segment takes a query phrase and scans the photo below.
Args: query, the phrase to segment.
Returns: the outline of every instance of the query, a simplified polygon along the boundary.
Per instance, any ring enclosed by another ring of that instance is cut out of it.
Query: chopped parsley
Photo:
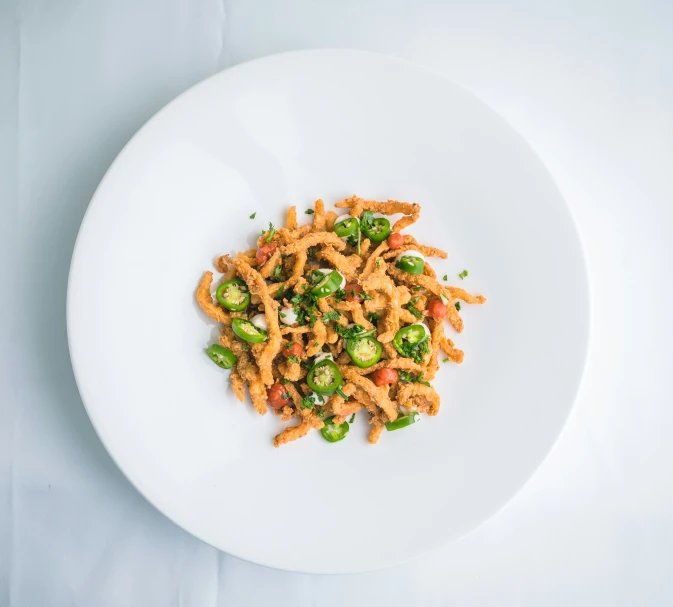
[[[360,229],[364,232],[372,229],[373,225],[374,217],[374,213],[370,210],[366,210],[361,214],[360,219]]]
[[[286,392],[284,392],[281,394],[281,398],[284,400],[288,400],[290,397],[290,395]]]
[[[285,285],[280,285],[276,292],[276,296],[278,296],[282,295],[285,289]]]
[[[312,328],[317,320],[316,309],[316,298],[309,293],[296,293],[291,299],[290,301],[293,305],[293,310],[297,318],[299,325],[308,325]]]
[[[424,373],[422,372],[417,375],[403,370],[398,370],[398,374],[400,381],[408,383],[420,383],[427,386],[430,386],[429,382],[423,380]]]
[[[399,347],[403,356],[411,359],[420,364],[424,362],[425,354],[429,353],[429,341],[427,338],[414,344],[407,340],[403,340]],[[404,375],[410,376],[404,372],[397,372],[400,373],[400,379]]]
[[[450,359],[448,358],[444,358],[443,361],[443,363],[449,362]]]
[[[347,244],[353,247],[357,247],[359,243],[359,232],[358,234],[354,234],[349,236],[346,240]]]
[[[308,247],[307,252],[307,261],[312,262],[316,261],[316,248],[314,247]]]
[[[448,276],[446,273],[443,277],[443,280],[446,281],[448,280]]]
[[[462,279],[466,278],[468,275],[468,271],[464,269],[458,276]]]
[[[310,215],[314,214],[314,210],[312,209],[307,209],[305,212],[305,214]]]
[[[255,212],[251,214],[249,218],[252,219],[254,219],[256,216],[256,212]]]
[[[369,321],[373,323],[377,322],[380,318],[380,315],[372,312],[373,313],[369,313],[368,318]]]
[[[353,413],[351,417],[348,421],[349,424],[352,424],[354,421],[355,417],[355,413]]]
[[[454,305],[457,311],[460,311],[461,309],[461,305],[459,301],[456,301]]]
[[[328,312],[323,314],[322,317],[323,322],[328,322],[336,320],[341,316],[339,312],[337,311],[332,310]]]
[[[314,348],[317,348],[319,346],[319,342],[315,342],[313,345]]]
[[[290,363],[291,362],[299,364],[300,362],[299,358],[295,355],[292,355],[287,358],[287,359]]]
[[[338,303],[344,301],[347,295],[345,290],[343,289],[339,289],[334,292],[335,300]]]
[[[372,296],[364,292],[363,292],[359,294],[359,298],[364,301],[367,300],[372,300],[373,298]]]
[[[335,329],[338,335],[346,339],[352,339],[356,337],[361,335],[365,330],[362,325],[356,324],[350,327],[344,327],[339,324],[335,325]]]
[[[323,418],[325,416],[325,412],[323,409],[321,412],[320,410],[317,414],[319,418]]]
[[[285,378],[282,378],[281,381],[281,383],[286,385],[290,383],[291,383],[289,379]]]
[[[269,223],[269,228],[268,233],[266,237],[266,243],[270,243],[273,237],[276,232],[276,230],[272,223]]]
[[[378,268],[380,267],[381,263],[381,258],[377,258],[376,262],[375,263],[375,267]]]
[[[336,392],[342,399],[346,401],[348,400],[348,396],[345,394],[341,388],[342,387],[338,387],[336,390]]]
[[[424,287],[420,286],[415,286],[414,288],[413,286],[411,290],[416,292],[421,290]]]
[[[314,407],[314,403],[312,399],[308,396],[302,398],[301,403],[301,408],[306,409],[310,409]]]
[[[415,304],[420,300],[420,296],[416,296],[409,301],[407,309],[417,318],[419,319],[423,316],[421,312],[415,307]]]
[[[270,279],[277,282],[280,281],[280,274],[282,269],[282,265],[278,265],[275,269],[273,273],[271,274]]]

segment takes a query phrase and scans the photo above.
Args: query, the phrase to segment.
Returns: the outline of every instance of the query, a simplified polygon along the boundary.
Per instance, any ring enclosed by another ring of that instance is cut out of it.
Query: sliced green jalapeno
[[[329,296],[340,288],[343,278],[339,272],[335,270],[333,270],[321,278],[310,291],[313,296],[317,298],[323,298]]]
[[[368,210],[362,213],[360,224],[362,233],[373,243],[379,243],[384,241],[390,235],[391,231],[390,221],[388,219],[380,217],[374,219],[372,211]]]
[[[349,430],[349,426],[348,421],[338,425],[333,423],[334,415],[324,420],[324,425],[320,431],[323,437],[329,442],[337,442],[345,438]]]
[[[396,267],[401,270],[411,274],[422,274],[424,270],[425,261],[420,257],[408,255],[403,255],[396,263]]]
[[[207,348],[206,352],[210,358],[215,364],[224,369],[231,369],[238,359],[231,350],[216,344],[213,344]]]
[[[382,345],[379,341],[372,337],[360,337],[353,339],[346,340],[346,350],[354,364],[358,367],[363,368],[368,368],[375,364],[380,360],[382,353]]]
[[[412,324],[404,327],[397,332],[393,339],[393,345],[399,354],[406,357],[409,357],[408,347],[409,345],[414,346],[420,343],[428,337],[424,327],[420,324]]]
[[[351,236],[357,236],[359,229],[359,219],[352,217],[350,217],[338,222],[334,226],[334,232],[337,236],[341,238],[345,238]]]
[[[234,311],[239,311],[243,310],[249,305],[251,297],[246,283],[240,279],[232,279],[218,286],[216,293],[216,300],[225,308]]]
[[[234,318],[232,321],[232,329],[237,336],[245,341],[252,343],[260,343],[266,340],[268,335],[266,331],[258,327],[248,320],[239,318]]]
[[[342,385],[342,376],[336,364],[331,360],[327,359],[323,359],[310,370],[307,376],[306,380],[310,388],[317,393],[323,395],[331,395]]]
[[[415,423],[420,420],[420,415],[417,411],[402,417],[398,417],[395,421],[389,422],[385,422],[385,426],[388,431],[392,431],[400,429],[406,427]]]

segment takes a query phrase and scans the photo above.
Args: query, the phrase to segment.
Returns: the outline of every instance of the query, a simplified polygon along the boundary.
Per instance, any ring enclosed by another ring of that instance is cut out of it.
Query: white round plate
[[[85,215],[73,257],[68,290],[68,334],[73,365],[81,396],[102,442],[129,479],[148,500],[180,526],[214,546],[247,560],[286,570],[322,573],[356,572],[394,565],[464,535],[496,512],[523,485],[553,446],[571,409],[583,372],[589,329],[587,277],[579,238],[567,207],[542,163],[514,130],[474,96],[434,72],[394,58],[353,51],[309,51],[272,56],[224,71],[189,90],[157,114],[129,143],[104,177]],[[346,440],[328,444],[318,432],[276,450],[271,439],[283,427],[277,415],[258,416],[249,404],[236,401],[228,384],[228,373],[214,366],[203,350],[217,335],[217,327],[200,312],[193,298],[197,282],[218,254],[248,249],[268,223],[282,224],[287,206],[297,203],[300,215],[320,196],[329,204],[353,193],[369,198],[419,201],[422,219],[408,230],[422,242],[449,250],[449,260],[432,262],[439,276],[489,298],[486,306],[463,306],[464,333],[451,336],[465,352],[464,365],[443,364],[435,384],[443,400],[440,414],[401,431],[385,433],[377,446],[368,445],[366,415],[359,414]],[[463,282],[456,276],[465,268],[470,274]]]

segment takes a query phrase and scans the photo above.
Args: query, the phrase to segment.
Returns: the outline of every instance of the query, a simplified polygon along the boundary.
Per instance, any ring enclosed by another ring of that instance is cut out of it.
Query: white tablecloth
[[[0,3],[0,335],[0,607],[182,606],[491,605],[673,605],[673,272],[673,4],[669,0],[467,1],[341,0],[5,0]],[[166,520],[137,494],[103,450],[86,416],[73,379],[66,342],[65,300],[68,266],[79,223],[98,181],[126,141],[160,107],[192,84],[229,65],[277,51],[310,47],[356,47],[396,54],[436,68],[472,90],[514,125],[543,157],[569,203],[584,240],[592,284],[593,332],[588,367],[578,402],[563,437],[529,484],[505,509],[471,535],[412,564],[370,574],[336,577],[289,574],[238,561],[196,540]]]

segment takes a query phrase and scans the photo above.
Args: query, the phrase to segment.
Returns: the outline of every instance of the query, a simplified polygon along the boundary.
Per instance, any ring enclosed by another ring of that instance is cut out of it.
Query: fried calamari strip
[[[245,385],[243,380],[235,367],[230,374],[230,380],[232,387],[237,399],[241,402],[244,402],[245,394]]]
[[[467,292],[463,288],[448,286],[450,287],[445,287],[445,293],[448,289],[448,294],[455,299],[459,299],[469,304],[484,304],[487,300],[485,296],[479,295],[475,296]]]
[[[293,242],[281,247],[281,253],[285,255],[297,253],[299,251],[305,251],[310,247],[315,246],[319,244],[325,246],[331,246],[339,251],[343,250],[346,245],[341,239],[332,232],[313,232]]]
[[[262,378],[266,386],[274,383],[272,374],[271,363],[280,350],[281,340],[281,335],[278,318],[278,303],[269,296],[265,281],[259,273],[242,260],[233,258],[230,262],[236,267],[238,273],[246,283],[251,294],[256,294],[261,298],[268,327],[268,337],[257,360],[259,365]]]
[[[311,357],[317,355],[322,349],[325,343],[327,336],[327,331],[324,323],[319,319],[317,319],[314,324],[310,335],[309,336],[309,345],[306,351],[306,356]]]
[[[236,368],[242,379],[247,382],[252,402],[254,407],[260,415],[264,415],[267,410],[267,401],[266,388],[263,382],[255,364],[250,359],[248,355],[244,352],[239,356]]]
[[[399,293],[397,289],[393,287],[385,314],[378,329],[382,331],[377,338],[380,343],[387,343],[392,341],[400,326],[400,310]]]
[[[317,255],[318,259],[322,259],[328,262],[345,277],[348,282],[351,282],[356,277],[357,270],[362,263],[361,257],[357,255],[344,256],[331,247],[325,247],[319,251]]]
[[[323,427],[324,423],[319,418],[309,418],[304,420],[297,426],[293,426],[285,429],[274,438],[274,447],[278,447],[282,445],[293,441],[306,435],[313,428],[319,429]]]
[[[340,365],[339,368],[344,378],[364,390],[383,411],[390,421],[397,419],[397,409],[388,396],[388,391],[382,387],[378,387],[370,380],[358,374],[352,365]]]
[[[197,301],[204,312],[213,320],[231,325],[231,317],[218,305],[214,303],[211,293],[211,287],[213,279],[213,273],[206,270],[197,288],[196,295]]]
[[[288,405],[284,405],[286,406],[283,406],[280,412],[281,416],[281,421],[286,422],[284,421],[289,421],[293,416],[294,418],[294,412],[293,408]]]
[[[337,424],[341,424],[345,422],[353,415],[359,411],[363,408],[363,404],[357,401],[353,401],[348,403],[346,407],[343,408],[342,412],[334,417],[333,423]]]
[[[326,231],[333,231],[334,225],[338,217],[338,216],[334,211],[330,210],[326,215],[325,220],[325,227]]]
[[[403,202],[394,200],[383,201],[365,200],[356,196],[337,202],[334,206],[337,208],[347,208],[351,209],[350,214],[358,218],[363,211],[368,210],[386,215],[394,215],[400,213],[406,215],[419,215],[421,206],[416,203]]]
[[[269,278],[281,261],[281,255],[280,250],[276,249],[268,260],[263,264],[259,270],[260,275],[265,279]]]
[[[377,443],[384,428],[384,423],[379,420],[372,420],[372,427],[367,441],[371,444],[375,444]]]
[[[440,398],[436,391],[430,386],[418,383],[410,383],[400,386],[398,393],[398,402],[403,403],[414,401],[419,398],[429,404],[428,415],[433,416],[439,412],[440,404]]]
[[[336,393],[330,397],[328,404],[331,408],[333,414],[337,415],[341,414],[346,408],[348,403],[340,394]],[[352,384],[347,384],[342,387],[342,392],[348,397],[352,396],[356,390],[356,386]]]
[[[325,232],[325,214],[324,203],[322,199],[315,200],[313,219],[313,232]]]
[[[355,368],[354,371],[361,375],[367,375],[381,368],[387,368],[403,370],[419,373],[424,371],[424,367],[413,361],[412,359],[403,357],[398,357],[396,358],[382,361],[368,368]]]
[[[293,205],[288,208],[287,213],[286,220],[286,224],[285,228],[288,230],[295,230],[298,226],[297,219],[296,206]]]
[[[360,281],[363,281],[367,279],[377,267],[377,261],[382,254],[386,252],[389,248],[386,241],[384,241],[377,246],[377,247],[369,256],[363,269],[360,275]],[[383,264],[382,260],[379,265]]]
[[[308,333],[311,329],[307,326],[285,326],[281,328],[281,334],[288,334],[286,333],[295,334],[299,334]]]

